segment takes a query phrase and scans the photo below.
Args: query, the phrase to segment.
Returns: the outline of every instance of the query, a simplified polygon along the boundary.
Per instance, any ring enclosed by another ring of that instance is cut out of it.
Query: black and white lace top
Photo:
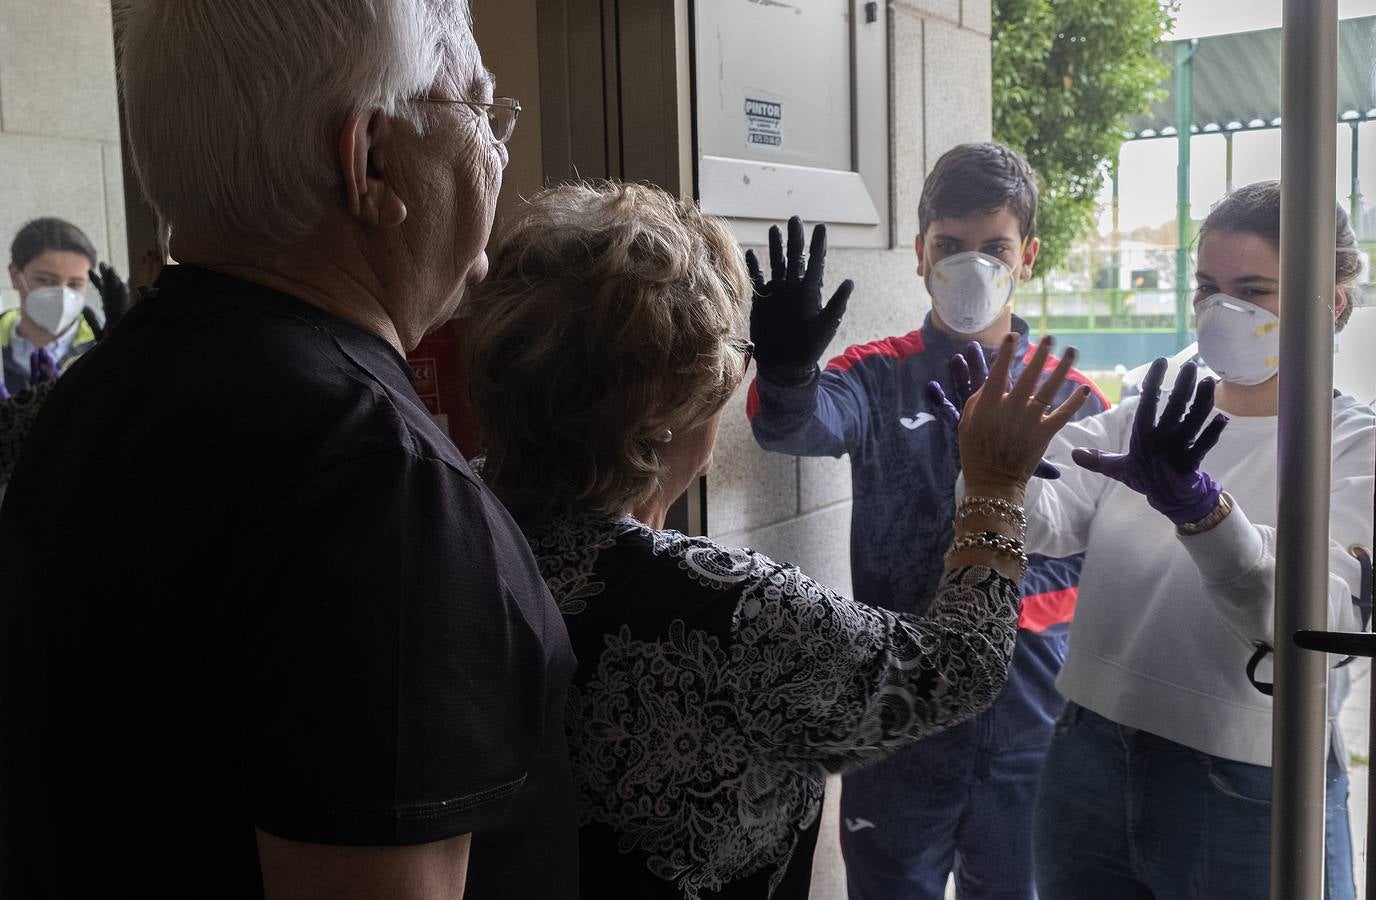
[[[20,391],[13,398],[0,400],[0,488],[8,483],[23,444],[47,396],[55,382],[48,382]]]
[[[654,898],[806,898],[825,775],[874,761],[904,744],[973,716],[997,698],[1013,651],[1019,608],[1017,584],[987,568],[964,568],[947,576],[925,618],[904,616],[850,601],[811,580],[795,567],[671,531],[656,531],[628,517],[565,518],[527,532],[545,579],[563,613],[580,664],[568,700],[566,719],[579,802],[582,896]]]

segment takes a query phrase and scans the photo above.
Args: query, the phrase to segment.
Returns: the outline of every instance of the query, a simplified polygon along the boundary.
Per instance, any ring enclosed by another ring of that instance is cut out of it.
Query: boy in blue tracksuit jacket
[[[851,548],[854,597],[867,604],[918,614],[934,594],[953,535],[954,487],[960,467],[955,437],[927,393],[934,380],[951,396],[950,358],[976,340],[990,359],[1008,331],[1018,332],[1021,346],[1014,378],[1032,354],[1027,326],[1007,306],[1017,281],[1027,277],[1035,260],[1036,178],[1020,155],[996,144],[958,146],[940,159],[924,185],[917,245],[919,269],[933,296],[933,310],[918,331],[849,349],[819,373],[815,363],[835,332],[852,286],[845,283],[825,308],[818,297],[809,305],[758,295],[752,309],[752,336],[760,369],[747,406],[755,438],[767,450],[809,456],[850,454],[853,489]],[[941,900],[948,874],[955,870],[960,898],[1032,898],[1030,820],[1032,801],[1053,724],[1064,702],[1054,688],[1073,612],[1081,559],[1032,557],[1024,583],[1021,628],[1007,686],[992,708],[975,718],[843,778],[841,834],[851,900]],[[1108,407],[1096,389],[1076,418],[1092,415]],[[1073,371],[1056,402],[1089,380]],[[813,256],[826,252],[823,227],[813,235]],[[802,245],[802,225],[790,221],[790,244]]]

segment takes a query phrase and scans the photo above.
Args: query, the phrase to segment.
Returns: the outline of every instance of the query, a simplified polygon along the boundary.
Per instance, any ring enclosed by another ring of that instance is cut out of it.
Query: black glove
[[[804,264],[804,227],[796,215],[788,220],[788,244],[786,261],[780,229],[773,225],[769,231],[771,278],[766,284],[754,251],[746,251],[746,261],[753,287],[751,315],[751,340],[755,346],[755,358],[763,375],[771,381],[793,385],[807,384],[814,376],[817,364],[836,333],[854,287],[852,280],[843,281],[827,304],[822,303],[823,274],[827,247],[826,226],[820,223],[814,229],[808,258]]]
[[[103,337],[105,332],[114,327],[131,305],[130,293],[127,285],[110,265],[101,262],[98,273],[92,270],[89,274],[89,279],[100,295],[105,317],[104,329],[96,328],[98,339]]]

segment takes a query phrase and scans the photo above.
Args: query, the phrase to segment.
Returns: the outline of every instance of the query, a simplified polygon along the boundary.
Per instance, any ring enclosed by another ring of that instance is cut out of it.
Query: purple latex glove
[[[30,385],[36,385],[55,380],[59,373],[56,361],[46,348],[42,348],[33,352],[30,357]]]
[[[1073,459],[1081,467],[1116,480],[1145,496],[1150,506],[1179,526],[1203,520],[1218,505],[1222,487],[1199,468],[1204,457],[1216,444],[1229,419],[1220,412],[1204,427],[1214,405],[1215,379],[1205,378],[1196,386],[1196,366],[1190,361],[1182,367],[1159,421],[1156,416],[1161,387],[1167,368],[1167,360],[1155,359],[1142,383],[1140,404],[1135,417],[1128,454],[1114,454],[1082,448],[1073,450]]]
[[[927,387],[928,397],[952,431],[958,429],[962,409],[971,396],[983,386],[988,376],[988,365],[982,346],[976,342],[971,342],[950,360],[949,366],[954,388],[954,399],[948,397],[938,381],[930,381]],[[1059,468],[1043,458],[1034,471],[1034,476],[1048,480],[1058,479],[1061,475]]]

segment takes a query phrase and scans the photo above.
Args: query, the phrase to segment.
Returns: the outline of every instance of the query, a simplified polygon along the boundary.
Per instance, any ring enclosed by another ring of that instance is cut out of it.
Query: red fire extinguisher
[[[467,401],[466,382],[462,364],[461,341],[458,321],[451,320],[428,334],[407,357],[412,370],[415,389],[440,428],[446,432],[467,459],[478,453],[478,437],[473,415]]]

